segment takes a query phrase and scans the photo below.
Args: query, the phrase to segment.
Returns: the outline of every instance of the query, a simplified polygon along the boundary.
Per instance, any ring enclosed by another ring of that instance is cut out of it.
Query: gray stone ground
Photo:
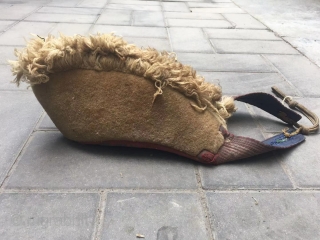
[[[136,239],[136,234],[143,234],[147,240],[277,239],[286,240],[299,239],[320,240],[320,171],[319,134],[308,136],[306,141],[295,149],[268,154],[221,166],[206,166],[172,154],[157,151],[116,147],[85,146],[66,140],[55,127],[25,84],[18,88],[9,83],[12,78],[6,59],[13,59],[13,49],[22,47],[31,32],[43,36],[49,33],[57,35],[59,31],[70,35],[112,31],[137,45],[154,47],[160,50],[175,51],[182,62],[191,65],[210,81],[221,85],[225,94],[235,95],[255,91],[271,92],[270,87],[276,85],[320,115],[320,69],[315,63],[320,55],[319,48],[308,48],[312,52],[311,61],[292,45],[307,33],[319,40],[319,3],[315,1],[300,2],[291,0],[280,6],[281,1],[209,0],[142,1],[136,0],[87,0],[19,1],[0,1],[0,152],[0,239],[101,239],[124,240]],[[267,138],[280,131],[286,125],[251,106],[238,103],[239,110],[229,122],[229,130],[240,135],[251,136],[260,140]],[[289,18],[281,27],[281,15]],[[305,14],[296,14],[300,6]],[[277,14],[281,9],[287,14],[283,15]]]

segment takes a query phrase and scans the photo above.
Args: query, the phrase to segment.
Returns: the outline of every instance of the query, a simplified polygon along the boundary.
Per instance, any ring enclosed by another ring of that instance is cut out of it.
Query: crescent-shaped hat
[[[66,138],[85,144],[95,144],[118,145],[145,148],[153,148],[175,153],[207,164],[218,164],[248,157],[274,150],[288,148],[296,145],[306,139],[298,132],[307,133],[317,130],[319,122],[315,114],[311,115],[314,124],[312,128],[303,127],[297,123],[301,116],[287,108],[272,96],[265,93],[255,93],[234,97],[223,97],[219,86],[206,82],[192,67],[184,65],[178,61],[174,53],[160,52],[150,48],[142,49],[126,42],[120,37],[110,34],[98,34],[87,37],[81,36],[61,36],[57,38],[50,36],[46,38],[36,37],[28,42],[26,48],[16,52],[17,61],[10,61],[17,85],[23,80],[30,84],[35,95],[56,126]],[[235,110],[234,99],[254,105],[295,126],[296,131],[288,131],[261,142],[251,138],[236,136],[228,132],[226,120]],[[279,90],[274,89],[288,103],[301,110],[301,105],[284,96]]]

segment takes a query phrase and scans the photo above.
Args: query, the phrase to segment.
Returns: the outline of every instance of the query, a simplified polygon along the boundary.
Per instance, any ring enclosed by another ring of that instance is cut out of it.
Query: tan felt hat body
[[[65,137],[81,143],[119,145],[159,149],[176,153],[201,162],[216,164],[251,156],[276,149],[275,144],[279,138],[271,140],[267,143],[261,143],[252,139],[233,136],[227,130],[225,119],[231,116],[235,109],[233,98],[221,97],[221,90],[218,86],[208,83],[191,68],[178,62],[174,54],[164,52],[160,53],[153,49],[141,49],[127,43],[121,38],[111,34],[98,35],[87,37],[80,36],[55,38],[51,36],[45,39],[41,38],[35,38],[28,43],[27,48],[20,52],[15,52],[19,60],[11,62],[13,73],[17,75],[16,82],[25,81],[30,83],[37,98],[52,120]],[[257,98],[250,96],[243,97],[240,101],[250,101]],[[293,140],[290,146],[304,140],[298,137]]]
[[[155,91],[153,83],[135,75],[113,71],[109,72],[99,72],[92,70],[70,70],[70,71],[52,74],[49,81],[44,84],[37,84],[32,87],[37,98],[57,127],[66,137],[72,140],[84,143],[103,143],[121,141],[144,143],[147,145],[162,146],[196,157],[204,148],[216,153],[225,140],[219,131],[220,123],[207,111],[200,113],[195,110],[181,93],[169,88],[164,91],[162,95],[153,102],[153,95]]]

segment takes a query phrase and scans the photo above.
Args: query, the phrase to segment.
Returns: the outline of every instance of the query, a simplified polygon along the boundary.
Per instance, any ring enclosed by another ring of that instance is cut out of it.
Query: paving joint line
[[[79,22],[63,21],[43,21],[27,20],[22,21],[24,22],[28,22],[43,23],[53,23],[58,24],[62,23],[73,24],[94,24],[100,16],[100,14],[97,14],[97,15],[96,19],[92,22]]]
[[[158,10],[141,10],[137,9],[139,10],[130,9],[116,8],[111,8],[105,7],[105,9],[116,10],[126,10],[131,11],[129,10],[134,11],[132,10],[137,11],[141,11],[145,12],[145,11],[153,13],[151,12],[161,12]]]
[[[101,239],[102,232],[105,215],[106,203],[107,197],[107,193],[103,191],[100,194],[99,204],[96,213],[94,228],[92,238],[92,240],[97,240]]]
[[[145,194],[149,193],[158,194],[199,194],[197,189],[187,189],[183,190],[179,189],[164,189],[160,190],[152,189],[130,189],[112,188],[90,189],[36,189],[26,188],[24,189],[8,188],[1,189],[1,193],[14,193],[37,194],[45,194],[49,193],[64,194],[81,194],[92,193],[99,194],[103,192],[107,194],[110,193],[118,193]],[[282,188],[284,189],[276,188],[269,189],[263,188],[255,188],[257,189],[249,188],[245,189],[239,186],[239,188],[219,189],[203,189],[204,193],[237,193],[246,192],[259,193],[288,192],[320,192],[320,188],[310,187],[288,188]]]
[[[230,29],[236,29],[237,26],[233,21],[229,20],[226,16],[225,17],[223,13],[219,13],[226,21],[230,23],[232,27],[227,28]]]
[[[320,188],[300,188],[296,189],[292,188],[293,189],[233,189],[229,190],[223,189],[216,189],[206,190],[207,193],[272,193],[276,192],[283,193],[308,193],[319,192],[320,194]]]
[[[32,90],[27,89],[23,90],[17,89],[0,89],[0,91],[4,92],[15,93],[13,92],[18,92],[23,93],[21,92],[26,93],[31,93],[29,94],[33,93]],[[5,65],[0,65],[1,66],[7,66]],[[12,82],[12,84],[16,84],[14,83]],[[13,75],[12,77],[14,77]]]
[[[228,54],[243,55],[243,54],[250,55],[263,55],[261,54],[268,55],[274,55],[289,56],[287,55],[291,56],[293,55],[295,56],[299,56],[299,54],[297,54],[291,53],[293,54],[287,53],[259,53],[243,52],[219,52],[219,54],[224,55],[224,54]]]
[[[214,54],[217,54],[218,52],[216,50],[214,43],[210,41],[209,37],[205,30],[203,29],[205,28],[200,28],[204,36],[204,37],[208,42],[212,49]]]
[[[132,12],[131,10],[130,17],[130,26],[134,26],[134,11],[135,13],[134,9]]]
[[[199,28],[199,26],[171,26],[169,27],[178,28]],[[218,29],[232,29],[229,27],[201,27],[203,28]],[[189,20],[193,20],[195,19],[191,19]],[[207,20],[209,19],[205,19],[203,20]],[[174,18],[169,18],[172,19]],[[217,20],[212,20],[215,21]],[[183,18],[182,20],[184,20]],[[220,21],[222,21],[221,19]]]
[[[268,30],[272,31],[275,35],[282,39],[282,40],[288,44],[294,49],[299,52],[299,54],[305,57],[312,63],[319,68],[320,68],[314,61],[309,58],[302,52],[296,47],[295,47],[288,41],[284,38],[286,36],[281,36],[280,34],[276,32],[272,29],[267,26],[267,25],[251,14],[247,11],[243,9],[237,4],[231,0],[233,3],[249,15],[257,21],[264,25],[267,29]]]
[[[83,1],[79,1],[75,6],[76,7],[85,1],[86,0],[81,0]]]
[[[105,4],[104,4],[102,8],[100,8],[100,10],[98,14],[97,15],[97,16],[91,25],[87,32],[89,34],[90,34],[93,28],[96,24],[96,23],[100,17],[102,13],[106,10],[106,7],[109,1],[110,0],[107,0]]]
[[[284,38],[278,34],[276,35],[280,36],[283,41],[284,41],[292,47],[297,51],[303,56],[305,57],[312,63],[317,67],[320,68],[320,66],[312,59],[311,59],[301,51],[300,52],[299,48],[294,46],[288,41]]]
[[[95,24],[98,26],[102,25],[105,26],[112,26],[127,27],[132,27],[129,25],[113,24]],[[132,26],[135,27],[139,27],[146,28],[144,27],[151,28],[164,28],[166,27],[152,26],[146,26],[140,25],[138,26]],[[147,37],[149,36],[145,36],[142,38],[154,38],[153,36]],[[86,24],[84,23],[79,23],[82,24]],[[157,37],[160,38],[162,37]],[[89,24],[88,22],[87,24]]]
[[[189,8],[188,2],[183,1],[184,5],[185,5],[189,12],[192,12],[190,6]]]
[[[171,40],[169,28],[170,28],[169,26],[168,19],[166,17],[163,5],[163,1],[162,0],[158,3],[160,3],[161,10],[164,22],[167,35],[167,38],[166,39],[168,40],[170,48],[170,52],[173,52],[173,46]]]
[[[207,200],[206,194],[202,186],[202,182],[201,177],[199,166],[196,165],[195,168],[195,172],[197,183],[197,192],[199,196],[201,207],[204,217],[205,225],[207,234],[210,240],[214,240],[214,231],[211,226],[213,226],[211,224],[212,222]]]
[[[239,27],[234,29],[247,30],[254,30],[252,31],[257,30],[264,30],[268,31],[271,29],[267,28],[251,28]]]
[[[197,72],[213,72],[228,73],[278,73],[274,71],[263,71],[265,72],[259,71],[253,71],[255,70],[249,71],[248,70],[240,71],[233,70],[227,71],[219,70],[215,71],[206,69],[196,68]],[[212,52],[211,54],[213,54]],[[217,53],[216,55],[218,55]],[[317,98],[316,96],[315,98]]]
[[[245,103],[245,105],[248,111],[252,117],[256,125],[264,138],[265,139],[267,139],[267,133],[264,128],[260,121],[258,119],[258,114],[254,111],[253,107],[249,104]],[[296,189],[298,188],[293,176],[292,172],[290,170],[283,161],[282,162],[280,158],[279,160],[276,160],[280,165],[286,175],[289,179],[294,189]],[[274,151],[272,154],[275,155]],[[278,130],[281,132],[281,129]],[[283,156],[282,153],[281,156]]]
[[[225,41],[224,40],[240,41],[255,41],[264,42],[262,41],[269,42],[280,42],[283,40],[281,39],[251,39],[239,38],[235,39],[229,38],[216,38],[212,37],[214,38],[209,38],[209,39]],[[248,30],[247,28],[246,30]]]
[[[0,44],[0,47],[26,47],[23,45],[16,44],[10,45],[6,45]],[[10,65],[8,64],[0,64],[1,65]]]
[[[5,188],[4,187],[3,192],[8,193],[31,193],[29,194],[36,193],[80,193],[78,194],[85,193],[99,193],[103,192],[108,193],[150,193],[167,194],[171,193],[186,194],[198,194],[198,190],[197,188],[191,189],[158,189],[154,188],[146,189],[148,188],[143,189],[139,188],[136,189],[132,188],[133,189],[125,188],[100,188],[82,189],[76,188],[68,189],[58,188],[50,189],[32,188],[28,187],[26,188]]]
[[[28,17],[34,13],[36,12],[44,6],[40,5],[39,7],[32,11],[24,17],[22,19],[16,20],[12,20],[15,21],[14,23],[10,25],[6,28],[3,30],[4,31],[0,33],[0,36],[6,32],[19,23],[23,21]]]
[[[295,180],[292,172],[285,162],[283,160],[279,159],[280,160],[277,160],[285,173],[289,179],[294,189],[299,189],[298,185]],[[283,157],[283,156],[282,152],[280,156]]]
[[[275,72],[279,74],[282,79],[292,87],[293,87],[293,88],[300,97],[304,97],[303,93],[290,81],[288,80],[276,66],[263,54],[261,54],[261,56],[267,64],[275,70]]]
[[[55,128],[49,129],[50,128],[46,129],[42,128],[38,128],[33,131],[35,132],[61,132],[57,129],[53,129]]]
[[[46,113],[44,110],[43,113],[41,115],[39,120],[37,124],[33,130],[33,132],[37,131],[44,118],[46,114]]]
[[[228,52],[226,53],[219,53],[219,55],[235,55],[239,56],[243,55],[252,56],[259,56],[263,57],[263,55],[273,55],[294,56],[300,56],[297,54],[285,54],[271,53],[267,54],[263,53],[236,53]],[[202,52],[191,52],[181,51],[177,51],[177,53],[181,53],[183,54],[187,53],[196,54],[207,54],[218,55],[211,52],[206,51]],[[274,70],[273,72],[279,72],[275,70]],[[268,64],[268,65],[272,66],[269,64]],[[262,70],[261,73],[263,73]]]
[[[15,170],[20,160],[20,156],[25,152],[26,148],[30,143],[32,139],[34,131],[35,128],[40,120],[42,113],[41,113],[36,122],[33,126],[32,131],[31,131],[19,150],[17,155],[15,155],[14,160],[10,167],[9,168],[6,172],[5,178],[2,181],[0,185],[0,190],[4,188],[8,182],[10,177]]]
[[[53,12],[37,12],[35,13],[46,15],[51,14],[66,15],[77,15],[75,16],[80,15],[85,15],[94,16],[98,14],[90,13],[69,13]]]

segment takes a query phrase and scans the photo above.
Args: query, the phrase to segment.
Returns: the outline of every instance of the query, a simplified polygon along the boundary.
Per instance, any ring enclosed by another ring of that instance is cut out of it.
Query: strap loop
[[[291,109],[295,109],[299,103],[296,101],[293,100],[289,102],[288,105]]]
[[[291,100],[292,100],[292,97],[291,96],[288,96],[284,97],[281,103],[283,104],[281,105],[285,105],[285,102],[287,98]]]
[[[283,130],[284,135],[290,137],[299,133],[306,135],[310,133],[315,133],[319,128],[319,120],[318,116],[308,109],[296,101],[292,100],[292,97],[287,96],[280,90],[277,87],[273,86],[272,89],[276,96],[284,100],[282,102],[286,102],[291,109],[297,110],[307,117],[313,125],[310,127],[306,127],[296,122],[292,124],[298,129],[296,131],[292,133],[288,133],[286,129]]]

